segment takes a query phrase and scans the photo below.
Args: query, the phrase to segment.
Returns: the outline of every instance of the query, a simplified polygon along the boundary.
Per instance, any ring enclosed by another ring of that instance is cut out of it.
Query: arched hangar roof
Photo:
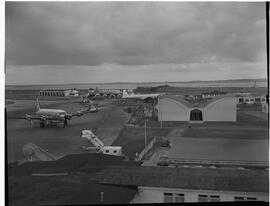
[[[196,107],[200,108],[204,108],[209,105],[220,100],[224,98],[231,97],[236,97],[233,95],[225,95],[217,96],[213,98],[209,99],[205,99],[199,100],[189,101],[185,100],[182,96],[168,95],[164,96],[160,98],[169,98],[182,104],[188,108],[192,108]]]

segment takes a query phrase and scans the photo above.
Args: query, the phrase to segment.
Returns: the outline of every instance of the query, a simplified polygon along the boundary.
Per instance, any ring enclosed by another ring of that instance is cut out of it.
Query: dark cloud
[[[7,64],[26,65],[99,65],[104,63],[130,65],[145,65],[165,63],[173,63],[177,64],[203,62],[253,62],[265,60],[265,3],[194,3],[172,2],[168,3],[140,2],[84,2],[80,3],[64,2],[49,3],[45,2],[6,2],[6,52]]]

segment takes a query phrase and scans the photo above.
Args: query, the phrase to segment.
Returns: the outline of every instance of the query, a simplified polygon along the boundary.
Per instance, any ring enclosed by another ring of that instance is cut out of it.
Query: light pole
[[[162,129],[162,111],[160,107],[160,99],[158,95],[158,112],[160,115],[160,117],[161,125],[160,125]]]
[[[146,122],[147,120],[145,118],[145,149],[147,145],[147,140],[146,127]]]

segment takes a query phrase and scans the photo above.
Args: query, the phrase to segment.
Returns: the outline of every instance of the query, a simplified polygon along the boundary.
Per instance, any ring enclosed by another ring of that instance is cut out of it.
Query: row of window
[[[109,150],[105,150],[105,153],[110,153],[110,151]],[[117,150],[113,150],[113,153],[117,153]]]
[[[254,102],[254,101],[258,102],[262,101],[263,103],[265,100],[265,98],[259,99],[261,98],[257,98],[249,99],[239,98],[239,102],[243,102],[243,101],[247,102],[250,101]]]
[[[164,193],[164,201],[165,203],[180,202],[185,202],[185,195],[182,193]],[[199,194],[198,197],[198,202],[219,202],[220,200],[220,195],[211,195]],[[234,199],[234,201],[255,201],[258,199],[255,197],[251,197],[239,196],[235,196]]]

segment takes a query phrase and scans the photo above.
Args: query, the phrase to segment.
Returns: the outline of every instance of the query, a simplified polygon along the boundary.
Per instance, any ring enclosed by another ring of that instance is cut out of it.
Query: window
[[[208,202],[208,196],[206,195],[198,195],[198,202]]]
[[[109,150],[105,150],[105,153],[109,153]]]
[[[184,194],[175,194],[175,202],[179,202],[177,203],[181,202],[184,202]]]
[[[236,196],[235,198],[234,196],[234,201],[255,201],[258,199],[255,197],[246,197]]]
[[[116,153],[118,151],[114,150],[113,153]]]
[[[247,199],[246,197],[247,201],[256,201],[258,199],[255,197],[247,197]]]
[[[247,197],[239,196],[235,196],[234,199],[234,201],[255,201],[258,199],[255,197]]]
[[[164,201],[165,203],[180,202],[184,202],[184,194],[178,193],[164,193]]]
[[[205,195],[199,194],[198,197],[198,202],[219,202],[220,200],[220,196],[218,195]]]
[[[233,200],[238,201],[244,201],[244,197],[241,197],[237,196],[233,198],[235,199]]]
[[[218,195],[210,195],[210,202],[219,202],[220,200],[220,196]]]
[[[164,193],[164,201],[165,203],[169,203],[173,202],[173,193]]]

